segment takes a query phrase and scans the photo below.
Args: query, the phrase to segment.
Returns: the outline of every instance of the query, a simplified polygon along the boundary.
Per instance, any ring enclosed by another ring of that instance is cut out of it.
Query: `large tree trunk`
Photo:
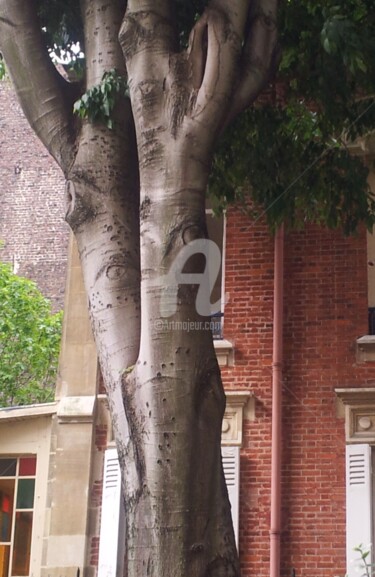
[[[151,11],[138,10],[137,3],[129,2],[127,15],[120,36],[127,64],[130,90],[136,127],[140,173],[141,296],[142,312],[140,352],[134,370],[124,378],[124,402],[135,448],[138,488],[134,494],[133,480],[125,476],[126,504],[128,512],[128,561],[129,575],[208,577],[212,576],[237,577],[239,569],[227,493],[221,463],[220,437],[225,398],[209,326],[209,316],[199,316],[197,304],[198,286],[180,284],[176,294],[170,272],[182,251],[190,242],[207,238],[205,219],[205,198],[211,151],[209,144],[216,121],[213,113],[206,119],[203,113],[200,127],[186,112],[194,109],[195,87],[192,92],[183,84],[191,71],[185,55],[171,57],[171,49],[175,43],[174,32],[160,4]],[[207,264],[201,254],[194,254],[186,263],[184,273],[203,273]],[[164,318],[162,312],[173,313]]]
[[[207,276],[204,240],[207,236],[205,220],[205,193],[214,143],[221,129],[256,97],[268,77],[274,56],[276,0],[211,0],[193,29],[188,50],[179,50],[174,2],[167,0],[81,0],[86,51],[86,90],[100,82],[104,72],[114,68],[128,81],[131,96],[114,111],[114,130],[86,121],[80,123],[71,116],[75,90],[58,76],[44,50],[34,4],[28,0],[0,0],[0,31],[1,47],[25,112],[34,129],[66,174],[67,219],[75,234],[79,248],[93,329],[111,410],[123,478],[126,514],[126,577],[239,577],[239,566],[221,460],[221,422],[226,404],[207,314],[200,304],[202,279]],[[182,272],[181,264],[186,246],[193,249]],[[174,280],[176,271],[193,280]]]
[[[211,575],[238,576],[238,565],[228,499],[221,464],[220,438],[225,399],[207,317],[200,317],[196,310],[197,287],[180,285],[178,292],[175,314],[165,318],[161,317],[162,300],[169,297],[172,301],[176,296],[168,282],[167,274],[181,249],[191,236],[204,238],[205,230],[204,188],[180,190],[178,178],[169,178],[168,187],[159,188],[159,183],[142,187],[141,222],[142,321],[140,350],[137,362],[132,372],[124,377],[124,404],[136,449],[137,487],[133,486],[134,480],[125,475],[129,575],[202,577]],[[195,256],[187,263],[195,273],[202,264],[201,258]],[[123,466],[126,472],[127,453],[125,450]],[[187,162],[181,169],[190,169]]]

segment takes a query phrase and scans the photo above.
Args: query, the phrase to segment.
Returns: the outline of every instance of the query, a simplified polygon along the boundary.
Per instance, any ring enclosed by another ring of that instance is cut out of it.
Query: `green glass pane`
[[[10,546],[6,545],[0,545],[0,577],[8,577],[9,567]]]
[[[0,459],[0,477],[16,476],[16,470],[17,460],[15,459]]]
[[[29,576],[31,542],[32,522],[33,515],[32,512],[17,512],[16,515],[15,529],[13,549],[12,565],[11,576]]]
[[[33,507],[34,499],[35,479],[20,479],[18,482],[17,498],[16,503],[16,509],[32,509]]]

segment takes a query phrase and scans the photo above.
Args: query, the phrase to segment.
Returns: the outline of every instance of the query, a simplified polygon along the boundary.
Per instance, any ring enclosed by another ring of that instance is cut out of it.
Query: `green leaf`
[[[74,103],[73,112],[82,118],[88,118],[90,122],[100,122],[106,125],[109,129],[113,129],[114,123],[112,118],[115,106],[121,97],[125,97],[127,93],[127,86],[125,80],[119,75],[115,69],[104,72],[101,82],[91,88],[85,93],[81,97],[78,101]]]

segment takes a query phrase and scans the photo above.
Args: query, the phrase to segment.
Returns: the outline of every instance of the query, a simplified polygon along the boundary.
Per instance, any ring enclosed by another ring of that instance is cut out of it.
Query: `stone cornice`
[[[226,398],[226,408],[222,425],[222,445],[231,445],[242,446],[242,440],[243,422],[244,414],[244,409],[250,398],[253,398],[253,394],[249,391],[235,390],[225,390]]]
[[[225,339],[220,339],[218,340],[214,340],[214,347],[216,354],[219,366],[223,367],[226,366],[233,366],[234,362],[234,349],[233,344],[229,341]]]
[[[366,443],[375,444],[375,388],[365,387],[363,388],[345,388],[335,389],[336,394],[343,403],[345,407],[345,431],[347,443]]]
[[[336,395],[341,399],[343,403],[347,405],[354,404],[369,404],[373,403],[375,407],[375,388],[360,388],[336,388],[335,391]]]
[[[34,405],[0,408],[0,423],[5,421],[22,420],[35,418],[53,415],[57,412],[57,402],[52,402],[50,403],[38,404]]]
[[[360,362],[370,362],[375,361],[375,336],[371,335],[366,335],[357,339],[356,343],[357,349],[357,360]]]
[[[63,397],[60,401],[58,406],[57,415],[59,423],[87,423],[93,421],[96,402],[96,396],[92,395],[87,396],[73,396]]]

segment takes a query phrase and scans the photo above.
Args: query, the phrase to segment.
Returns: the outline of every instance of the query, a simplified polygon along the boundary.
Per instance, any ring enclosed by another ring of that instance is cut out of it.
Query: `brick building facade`
[[[312,226],[303,231],[286,234],[285,245],[284,351],[283,376],[283,414],[281,575],[286,577],[291,575],[309,577],[345,575],[346,508],[344,411],[335,389],[375,386],[375,362],[364,362],[358,353],[357,338],[368,334],[368,274],[366,232],[362,229],[355,238],[345,238],[339,233]],[[271,459],[271,415],[273,280],[273,242],[263,225],[252,225],[243,215],[230,213],[227,224],[225,289],[229,296],[225,312],[224,337],[235,344],[235,366],[223,369],[225,388],[250,389],[255,397],[255,419],[244,421],[244,441],[241,453],[240,520],[240,555],[244,575],[267,575],[269,570]]]
[[[369,271],[369,251],[364,229],[353,238],[312,226],[303,231],[288,233],[285,238],[285,262],[283,398],[281,577],[342,577],[346,571],[346,543],[352,523],[346,520],[347,487],[345,459],[346,445],[375,446],[375,372],[374,341],[368,335]],[[103,577],[105,564],[100,565],[100,530],[104,515],[102,508],[104,457],[114,448],[106,398],[100,387],[94,347],[87,320],[86,304],[77,256],[72,245],[68,274],[63,349],[55,403],[42,407],[0,411],[0,466],[2,456],[18,458],[20,454],[36,453],[40,464],[33,535],[30,571],[45,577],[76,577],[78,567],[82,575]],[[240,447],[239,471],[239,551],[243,577],[269,575],[271,478],[271,428],[274,273],[274,241],[263,223],[254,223],[232,208],[226,218],[224,282],[225,303],[222,339],[215,341],[229,403],[222,432],[225,447]],[[37,279],[40,287],[60,305],[65,271],[66,228],[62,221],[62,177],[51,160],[32,135],[6,85],[0,85],[0,102],[11,103],[8,112],[0,117],[1,235],[6,243],[3,255],[23,272]],[[370,500],[366,505],[371,522]],[[42,210],[47,202],[48,218]],[[37,238],[29,237],[37,229]],[[4,139],[10,132],[11,142]]]

